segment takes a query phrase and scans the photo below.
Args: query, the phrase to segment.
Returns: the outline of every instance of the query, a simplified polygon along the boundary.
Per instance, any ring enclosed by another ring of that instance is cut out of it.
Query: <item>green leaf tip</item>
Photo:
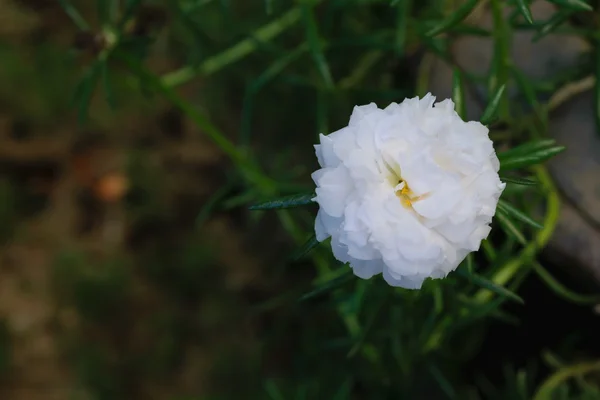
[[[494,118],[497,112],[498,107],[506,88],[506,84],[503,84],[496,89],[491,97],[491,99],[483,113],[480,122],[484,125],[488,125]]]
[[[530,9],[527,0],[516,0],[516,1],[519,11],[521,14],[529,24],[533,24],[533,17]]]

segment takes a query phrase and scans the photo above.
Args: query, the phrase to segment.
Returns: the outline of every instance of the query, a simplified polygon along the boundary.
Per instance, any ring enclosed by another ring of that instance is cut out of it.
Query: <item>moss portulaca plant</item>
[[[548,139],[533,140],[496,155],[486,124],[495,116],[505,88],[503,84],[494,91],[479,121],[465,122],[455,110],[454,102],[448,99],[437,103],[431,94],[394,103],[381,110],[374,104],[354,107],[348,126],[328,135],[320,134],[320,143],[314,147],[321,168],[311,174],[317,188],[314,193],[293,195],[259,203],[249,208],[255,210],[281,209],[317,203],[319,207],[315,223],[315,234],[296,252],[295,259],[302,257],[326,239],[331,237],[331,249],[335,258],[349,265],[356,276],[366,280],[380,273],[390,286],[419,290],[427,278],[438,279],[446,276],[460,265],[470,253],[478,250],[483,240],[489,236],[491,219],[496,215],[504,233],[523,246],[529,245],[516,224],[547,230],[538,237],[537,245],[544,245],[552,226],[547,228],[501,197],[507,182],[517,185],[534,186],[539,184],[549,191],[553,190],[546,173],[540,167],[535,170],[540,182],[514,174],[515,170],[534,167],[563,151],[564,147]],[[473,283],[501,296],[522,302],[518,296],[503,286],[518,270],[512,266],[507,270],[497,271],[491,280],[478,274],[471,264],[458,272]],[[332,279],[304,297],[330,290],[340,283]],[[557,201],[554,194],[549,204],[551,217],[557,214]],[[458,103],[465,104],[459,89],[453,93]],[[316,257],[321,272],[330,270]]]
[[[355,107],[348,126],[326,136],[320,134],[320,144],[314,147],[321,167],[311,175],[317,187],[315,201],[320,205],[315,225],[317,241],[330,237],[333,254],[340,261],[350,264],[356,276],[367,279],[381,273],[389,285],[418,290],[426,278],[443,278],[463,261],[469,252],[478,250],[482,240],[488,236],[499,198],[505,186],[498,176],[499,163],[486,127],[479,122],[464,122],[455,111],[451,99],[434,104],[435,98],[430,93],[421,99],[414,98],[380,109],[374,104]]]

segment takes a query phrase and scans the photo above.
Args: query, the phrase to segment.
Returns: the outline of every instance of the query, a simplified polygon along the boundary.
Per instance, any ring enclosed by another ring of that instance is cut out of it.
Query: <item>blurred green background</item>
[[[453,39],[464,36],[492,37],[499,57],[485,75],[464,72],[465,81],[486,87],[484,99],[511,73],[507,54],[502,53],[510,31],[521,26],[522,1],[246,0],[99,1],[0,0],[0,377],[0,398],[13,400],[128,399],[194,400],[205,399],[532,399],[546,381],[556,398],[600,399],[597,359],[600,355],[600,318],[589,311],[595,300],[567,302],[526,268],[513,287],[525,301],[525,306],[498,299],[474,306],[475,290],[454,277],[416,292],[392,290],[381,282],[335,282],[346,289],[332,295],[326,286],[305,302],[297,299],[314,289],[313,279],[327,277],[327,265],[335,265],[325,247],[312,258],[289,260],[311,233],[316,207],[295,210],[288,214],[248,211],[248,205],[273,196],[312,191],[311,173],[317,166],[312,147],[319,132],[330,132],[345,125],[354,105],[375,102],[380,106],[425,92],[430,84],[422,62],[432,56],[455,66],[449,51]],[[497,145],[505,149],[545,132],[541,101],[582,71],[572,68],[542,82],[525,81],[518,91],[529,103],[515,111],[504,97],[497,127]],[[469,260],[492,273],[523,254],[534,233],[518,223],[512,235],[499,233],[491,239],[485,255]],[[552,195],[510,187],[507,191],[531,212]],[[477,7],[493,7],[497,23],[488,31],[465,19]],[[574,14],[558,15],[572,1],[556,1],[558,18],[534,27],[544,34],[553,31]],[[547,267],[571,288],[590,290],[560,268]],[[442,36],[427,34],[446,23]],[[540,120],[524,124],[532,110]],[[253,164],[265,172],[253,175]]]

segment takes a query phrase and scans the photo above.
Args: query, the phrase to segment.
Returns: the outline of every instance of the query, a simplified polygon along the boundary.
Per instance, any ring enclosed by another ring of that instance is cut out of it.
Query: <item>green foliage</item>
[[[79,30],[97,29],[104,41],[85,70],[75,93],[75,105],[83,122],[98,86],[109,103],[118,111],[116,77],[124,72],[128,77],[126,89],[168,102],[179,110],[230,160],[229,180],[198,209],[195,227],[203,226],[217,210],[231,210],[258,200],[251,210],[270,210],[298,250],[281,261],[284,282],[275,282],[270,264],[262,272],[274,298],[260,311],[267,336],[261,344],[264,359],[244,362],[239,354],[222,356],[213,381],[225,380],[213,398],[254,398],[290,399],[477,398],[479,391],[493,398],[522,399],[572,390],[564,381],[594,369],[597,365],[563,370],[539,387],[527,370],[509,371],[501,389],[479,382],[462,372],[482,349],[486,330],[491,322],[515,323],[504,302],[524,303],[518,288],[533,270],[555,293],[572,302],[589,304],[597,298],[575,293],[559,283],[536,259],[556,227],[560,202],[556,189],[543,163],[565,149],[545,136],[551,106],[543,99],[581,71],[570,71],[542,81],[531,81],[509,59],[513,31],[533,28],[538,39],[561,28],[574,14],[589,12],[591,6],[584,1],[556,0],[557,12],[547,21],[534,21],[527,0],[489,1],[493,23],[489,30],[473,25],[469,16],[486,2],[477,0],[459,2],[366,0],[330,1],[114,1],[98,0],[95,5],[101,27],[95,29],[86,14],[69,1],[60,3]],[[467,118],[467,95],[474,87],[484,91],[481,122],[489,127],[497,145],[511,148],[498,154],[503,181],[508,183],[494,220],[499,226],[476,255],[470,255],[459,269],[443,280],[427,281],[419,292],[390,288],[379,277],[366,281],[355,278],[347,266],[338,266],[328,252],[322,252],[313,234],[306,241],[314,216],[298,207],[312,204],[308,174],[315,164],[311,146],[320,132],[326,134],[344,125],[353,106],[373,101],[382,104],[425,93],[429,85],[431,59],[445,60],[454,70],[452,96],[461,118]],[[181,308],[215,295],[219,275],[211,272],[216,266],[205,246],[215,243],[193,232],[184,238],[161,236],[138,259],[140,272]],[[56,260],[55,271],[60,293],[87,319],[101,322],[112,318],[128,300],[129,264],[119,257],[98,262],[83,254],[67,253]],[[128,215],[135,226],[148,221],[168,221],[176,213],[165,205],[169,177],[141,151],[130,158],[131,191],[127,199]],[[168,316],[158,322],[156,344],[142,360],[153,377],[176,367],[185,325]],[[120,382],[110,371],[114,366],[97,347],[84,345],[78,363],[82,382],[101,398],[116,398]],[[489,37],[493,44],[493,59],[488,72],[479,77],[460,68],[450,51],[456,37]],[[162,45],[179,68],[158,76],[149,58]],[[168,14],[166,33],[158,34],[162,23],[145,25],[145,14],[151,5]],[[270,241],[269,259],[276,259],[281,235],[271,227],[263,233]],[[178,87],[202,80],[203,88],[191,95]],[[581,68],[598,76],[599,61]],[[527,101],[527,112],[513,99]],[[591,28],[581,35],[596,37]],[[307,284],[313,273],[317,273],[312,285]],[[544,209],[540,218],[531,215]]]

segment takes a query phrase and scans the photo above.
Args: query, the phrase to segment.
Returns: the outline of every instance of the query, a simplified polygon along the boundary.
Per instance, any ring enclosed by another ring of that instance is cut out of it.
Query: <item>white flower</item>
[[[435,97],[428,93],[423,99],[413,98],[380,110],[374,103],[355,107],[348,126],[326,136],[320,135],[320,143],[315,149],[321,168],[311,175],[317,186],[315,201],[320,205],[315,225],[317,241],[323,241],[330,236],[333,253],[338,260],[350,264],[356,276],[366,279],[380,273],[390,285],[418,290],[426,278],[443,278],[463,261],[468,253],[479,249],[480,242],[488,236],[498,200],[505,186],[498,177],[499,162],[485,126],[478,122],[464,122],[455,111],[451,99],[434,104]]]

